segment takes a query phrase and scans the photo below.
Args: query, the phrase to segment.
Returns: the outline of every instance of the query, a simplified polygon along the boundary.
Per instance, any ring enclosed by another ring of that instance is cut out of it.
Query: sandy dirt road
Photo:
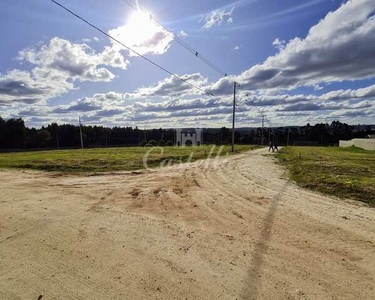
[[[331,198],[298,188],[284,178],[284,171],[264,149],[219,160],[216,166],[197,162],[193,164],[156,170],[95,176],[62,176],[30,171],[1,171],[0,177],[0,299],[36,299],[43,293],[43,299],[375,299],[375,210],[356,202]]]

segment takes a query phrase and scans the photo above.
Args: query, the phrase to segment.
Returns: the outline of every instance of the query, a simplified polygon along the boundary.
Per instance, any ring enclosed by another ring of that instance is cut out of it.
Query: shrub
[[[147,144],[148,145],[156,146],[157,144],[158,143],[154,140],[150,140]]]
[[[173,141],[169,140],[166,142],[166,146],[173,146],[174,145]]]
[[[147,143],[148,142],[144,140],[142,141],[141,141],[140,145],[141,147],[145,147]]]
[[[166,145],[166,141],[162,139],[160,141],[159,139],[158,146],[165,146]]]

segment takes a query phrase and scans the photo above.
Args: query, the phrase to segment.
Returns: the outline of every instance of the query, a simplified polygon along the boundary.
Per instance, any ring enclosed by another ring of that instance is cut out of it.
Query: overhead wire
[[[133,9],[137,11],[140,11],[146,15],[148,15],[150,19],[150,21],[154,21],[153,22],[167,31],[173,33],[175,41],[198,58],[202,60],[203,62],[214,70],[218,73],[226,77],[228,74],[206,58],[198,51],[189,45],[187,43],[171,30],[167,28],[158,21],[150,14],[149,14],[130,0],[122,0],[122,2],[123,2]]]
[[[254,100],[248,99],[244,99],[246,100],[243,100],[238,103],[236,103],[236,107],[243,113],[245,112],[241,109],[240,105],[241,105],[249,101],[252,101],[250,102],[254,103]],[[267,118],[266,117],[265,112],[261,110],[256,106],[252,106],[254,107],[258,110],[259,114],[263,117],[269,122],[269,123],[271,127],[271,121]],[[246,96],[248,96],[247,94]]]
[[[207,92],[203,89],[189,82],[188,81],[188,80],[181,77],[175,74],[158,64],[151,60],[146,57],[120,41],[104,31],[95,25],[91,23],[68,8],[58,2],[54,0],[51,0],[53,3],[65,10],[91,27],[95,29],[101,33],[122,46],[131,52],[142,58],[165,72],[185,83],[189,85],[195,89],[199,90],[205,94],[210,96],[214,96],[214,94],[212,93]]]

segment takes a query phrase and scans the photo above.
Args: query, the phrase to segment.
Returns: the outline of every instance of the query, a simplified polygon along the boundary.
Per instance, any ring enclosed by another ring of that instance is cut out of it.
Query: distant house
[[[349,147],[353,146],[367,150],[375,150],[375,136],[373,135],[369,135],[369,138],[361,139],[358,138],[347,141],[340,140],[339,142],[339,146],[342,147]]]
[[[176,146],[201,146],[203,143],[203,130],[201,129],[190,130],[176,129],[176,137],[175,142],[176,140]]]

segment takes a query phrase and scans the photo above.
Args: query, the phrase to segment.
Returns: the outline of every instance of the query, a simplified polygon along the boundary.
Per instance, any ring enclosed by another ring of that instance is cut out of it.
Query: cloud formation
[[[300,86],[313,86],[322,83],[338,82],[346,80],[357,80],[375,77],[375,60],[373,59],[375,51],[375,19],[374,15],[375,5],[374,0],[350,0],[344,4],[337,10],[330,13],[316,25],[311,28],[305,39],[296,38],[288,42],[275,56],[271,56],[261,64],[256,65],[238,76],[225,78],[215,83],[209,91],[216,94],[231,92],[232,81],[235,80],[242,84],[243,88],[251,90],[280,89],[293,89]]]
[[[165,53],[169,48],[174,38],[173,34],[157,24],[151,21],[147,15],[141,12],[134,13],[126,25],[118,27],[109,31],[108,34],[110,35],[142,55],[149,54],[160,55]],[[114,41],[112,41],[113,47],[116,49],[120,49],[127,50]],[[138,55],[129,50],[129,56],[136,56]]]
[[[213,122],[222,121],[221,125],[228,121],[232,111],[232,96],[204,98],[200,96],[188,94],[182,98],[178,97],[174,98],[167,97],[160,101],[160,94],[138,98],[132,98],[134,102],[129,103],[129,93],[124,94],[113,92],[98,94],[71,102],[69,105],[63,105],[53,108],[42,106],[38,109],[32,108],[21,109],[16,115],[22,116],[29,120],[33,117],[52,116],[55,120],[73,118],[79,114],[83,117],[84,121],[93,124],[102,124],[138,126],[154,124],[156,126],[174,126],[171,124],[179,124],[179,126],[188,126],[194,119],[208,126],[214,126]],[[375,98],[373,94],[375,86],[353,90],[340,90],[322,94],[321,96],[300,94],[296,95],[283,94],[279,95],[265,94],[253,94],[246,98],[239,97],[240,108],[237,109],[237,123],[243,126],[252,122],[257,122],[259,118],[259,111],[256,107],[260,108],[272,122],[272,127],[281,122],[290,122],[291,118],[299,118],[292,124],[303,124],[309,122],[320,122],[326,120],[336,119],[345,120],[345,118],[370,118],[375,115]],[[153,86],[151,90],[155,91],[155,87],[161,87],[164,81],[160,84]],[[139,96],[138,91],[131,94]]]
[[[285,40],[281,40],[278,38],[277,38],[273,41],[272,45],[277,49],[280,51],[284,50],[286,42]]]
[[[111,81],[115,76],[109,70],[99,66],[106,66],[123,69],[126,69],[129,62],[117,51],[109,47],[105,47],[103,52],[96,54],[94,50],[85,44],[75,44],[67,40],[55,37],[49,43],[44,45],[39,49],[25,49],[20,51],[18,59],[22,61],[26,61],[36,66],[33,70],[34,74],[46,75],[52,72],[54,76],[69,78],[73,80],[86,81]]]
[[[45,44],[32,48],[25,49],[19,52],[18,60],[22,63],[29,63],[32,67],[30,71],[23,71],[16,69],[12,70],[4,75],[0,75],[0,103],[9,103],[13,102],[28,103],[33,103],[50,99],[68,92],[75,89],[74,82],[108,82],[114,79],[115,75],[106,67],[117,68],[124,70],[128,67],[129,61],[125,59],[119,51],[111,47],[105,47],[102,52],[97,53],[90,47],[86,44],[76,44],[61,38],[55,37]]]
[[[221,10],[220,9],[214,10],[205,17],[205,23],[202,27],[202,28],[207,29],[212,27],[219,26],[225,24],[229,24],[233,23],[233,15],[234,7],[232,7],[232,9],[228,11],[224,10],[225,9]]]
[[[170,76],[159,82],[156,85],[148,87],[144,87],[137,89],[134,93],[130,93],[126,94],[126,98],[131,99],[135,99],[147,97],[161,97],[172,98],[191,95],[196,95],[202,93],[185,82],[173,76]],[[187,74],[179,76],[181,78],[198,87],[203,87],[208,84],[208,80],[199,73],[195,73],[193,74]]]
[[[83,42],[73,43],[57,37],[47,43],[21,51],[17,60],[32,68],[28,71],[12,70],[0,77],[0,111],[6,111],[5,116],[22,116],[29,122],[40,124],[53,120],[64,122],[75,120],[77,115],[82,115],[85,122],[96,124],[143,126],[194,126],[199,122],[200,126],[224,126],[231,121],[233,81],[241,83],[237,98],[241,104],[237,111],[238,126],[248,126],[252,122],[259,122],[259,110],[263,111],[274,124],[284,125],[336,119],[343,121],[348,119],[352,122],[371,121],[375,119],[375,85],[357,89],[342,89],[321,94],[298,94],[287,91],[303,86],[330,88],[326,84],[333,82],[361,80],[375,77],[375,62],[373,58],[375,53],[375,2],[368,0],[349,0],[334,12],[330,13],[308,32],[305,38],[296,38],[286,42],[277,38],[273,43],[279,52],[237,76],[233,75],[212,83],[199,73],[180,75],[183,79],[217,96],[207,97],[186,83],[172,76],[164,78],[155,84],[138,88],[128,93],[111,92],[95,94],[89,97],[74,100],[70,104],[50,107],[41,104],[47,100],[76,89],[79,82],[109,82],[115,77],[111,68],[125,70],[130,63],[122,54],[124,49],[115,44],[102,48],[99,53]],[[143,27],[132,37],[126,34],[135,23],[130,22],[124,26],[115,29],[111,32],[143,54],[162,54],[168,51],[174,35],[158,27],[150,29]],[[233,3],[225,8],[209,14],[206,19],[207,28],[232,23]],[[11,106],[6,110],[4,105],[18,102],[18,110]],[[309,5],[318,3],[322,0],[312,0]],[[185,38],[184,32],[179,32],[178,37]],[[33,102],[33,107],[24,107]]]
[[[183,38],[184,38],[188,37],[188,34],[184,31],[183,30],[178,33],[178,37]]]

